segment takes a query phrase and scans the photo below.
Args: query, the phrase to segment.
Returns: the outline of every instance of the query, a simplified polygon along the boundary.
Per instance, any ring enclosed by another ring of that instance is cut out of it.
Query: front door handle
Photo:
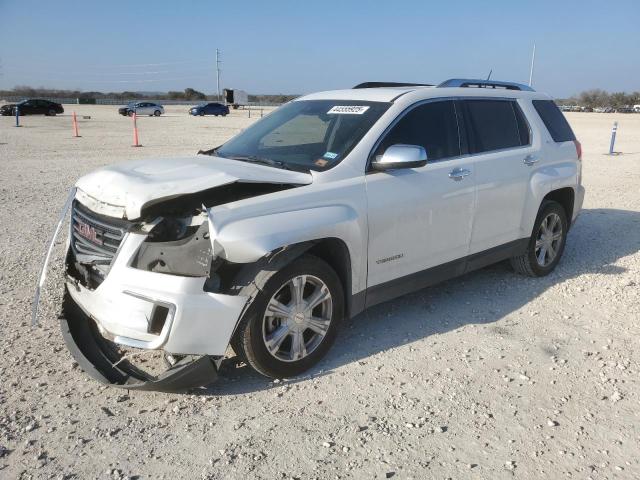
[[[448,175],[450,179],[457,181],[461,180],[465,177],[470,175],[471,171],[467,169],[457,168],[452,170],[451,170]]]
[[[530,154],[526,156],[523,161],[526,165],[532,165],[538,162],[540,160],[539,159],[536,155]]]

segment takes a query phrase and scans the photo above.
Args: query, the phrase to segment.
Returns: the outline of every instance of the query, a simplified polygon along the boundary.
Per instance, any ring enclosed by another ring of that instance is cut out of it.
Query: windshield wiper
[[[250,163],[255,163],[283,169],[288,170],[294,170],[286,163],[282,161],[257,156],[253,155],[234,155],[227,157],[217,155],[217,150],[221,147],[217,147],[209,150],[199,150],[196,154],[203,154],[213,156],[218,156],[221,158],[226,158],[234,160],[243,161]]]
[[[287,170],[292,170],[285,162],[257,156],[253,155],[247,155],[245,156],[233,156],[227,157],[234,160],[244,161],[251,163],[255,163],[270,166]]]
[[[201,154],[213,156],[215,155],[219,147],[215,147],[215,148],[207,150],[200,150],[195,154]]]

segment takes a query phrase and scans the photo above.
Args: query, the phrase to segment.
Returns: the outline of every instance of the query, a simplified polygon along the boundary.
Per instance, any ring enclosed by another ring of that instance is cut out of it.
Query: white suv
[[[310,94],[286,104],[219,147],[188,158],[162,159],[114,164],[81,178],[72,190],[63,217],[70,211],[70,234],[66,264],[66,289],[61,326],[68,346],[85,371],[102,382],[131,389],[178,390],[211,383],[228,346],[257,371],[272,378],[297,375],[318,362],[329,350],[341,322],[370,306],[507,258],[518,273],[538,277],[552,272],[562,256],[568,230],[580,211],[585,191],[581,185],[581,148],[563,115],[550,98],[522,85],[504,82],[455,79],[435,86],[403,84],[366,83],[351,89]],[[158,376],[144,371],[124,352],[132,348],[163,351],[170,367]]]

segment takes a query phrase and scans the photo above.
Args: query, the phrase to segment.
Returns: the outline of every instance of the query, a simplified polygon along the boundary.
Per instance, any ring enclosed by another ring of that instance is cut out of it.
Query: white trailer
[[[237,109],[241,106],[245,106],[248,105],[248,95],[246,91],[237,89],[224,89],[224,99],[226,104],[232,106],[233,109]]]

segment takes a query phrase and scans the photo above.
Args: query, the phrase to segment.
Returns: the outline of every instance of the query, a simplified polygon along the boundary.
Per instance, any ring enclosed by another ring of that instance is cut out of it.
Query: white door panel
[[[471,242],[471,253],[475,253],[519,239],[522,235],[520,230],[523,210],[527,196],[529,179],[534,167],[523,163],[526,156],[533,155],[533,148],[519,148],[474,156],[477,191],[477,204]]]
[[[457,159],[437,161],[420,168],[398,170],[367,174],[367,183],[369,235],[368,286],[376,285],[463,257],[468,254],[475,200],[475,180],[473,160],[467,157]],[[456,169],[467,169],[470,174],[458,180],[449,178],[449,174]]]

